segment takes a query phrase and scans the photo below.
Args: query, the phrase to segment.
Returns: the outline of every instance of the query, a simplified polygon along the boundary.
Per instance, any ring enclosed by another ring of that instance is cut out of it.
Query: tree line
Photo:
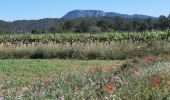
[[[116,17],[111,17],[91,18],[80,18],[68,20],[62,19],[48,19],[34,20],[20,21],[8,22],[0,21],[0,34],[5,33],[3,34],[14,33],[30,33],[34,34],[51,33],[93,33],[112,32],[116,31],[127,32],[140,32],[156,30],[166,30],[170,29],[170,15],[168,16],[164,16],[162,15],[157,18],[138,19],[136,18],[130,19],[126,19],[118,16]]]
[[[107,17],[99,18],[83,18],[68,20],[61,20],[59,24],[57,26],[53,27],[52,27],[47,31],[50,33],[63,33],[67,32],[80,33],[96,33],[105,32],[122,31],[131,31],[140,32],[156,30],[165,30],[170,29],[170,14],[168,17],[161,15],[163,16],[161,16],[157,18],[138,19],[134,18],[135,19],[125,19],[121,17],[117,17],[119,16],[112,18]],[[38,32],[37,30],[33,30],[32,33],[36,33]]]

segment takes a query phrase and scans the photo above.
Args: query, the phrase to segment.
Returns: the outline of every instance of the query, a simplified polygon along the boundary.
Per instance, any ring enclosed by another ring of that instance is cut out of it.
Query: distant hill
[[[119,16],[125,18],[134,18],[145,19],[151,17],[152,18],[156,18],[156,17],[145,15],[135,14],[133,15],[123,14],[112,12],[106,12],[99,10],[74,10],[69,12],[61,18],[66,19],[73,19],[77,18],[90,17],[114,17]]]
[[[0,34],[5,33],[3,34],[10,33],[23,33],[23,34],[27,33],[31,33],[32,30],[38,30],[44,32],[42,31],[48,30],[53,27],[56,27],[59,23],[60,19],[54,18],[44,18],[46,19],[34,20],[19,20],[11,22],[7,22],[0,20]]]
[[[57,26],[62,25],[62,21],[64,20],[71,19],[76,19],[87,18],[89,17],[93,19],[106,17],[107,19],[118,16],[128,19],[138,18],[139,19],[145,19],[150,17],[154,19],[156,19],[156,17],[144,15],[136,14],[132,15],[116,13],[112,12],[106,12],[99,10],[74,10],[69,12],[61,18],[48,18],[36,20],[18,20],[11,22],[6,22],[2,20],[0,20],[0,31],[1,35],[3,32],[4,34],[9,33],[21,33],[25,34],[27,33],[31,33],[32,30],[37,30],[42,32],[48,30],[53,27],[59,27]]]
[[[56,18],[45,18],[47,19],[33,20],[21,20],[15,21],[10,23],[10,27],[13,32],[20,33],[32,33],[30,32],[34,29],[39,30],[47,30],[51,28],[52,27],[56,26],[59,20]]]

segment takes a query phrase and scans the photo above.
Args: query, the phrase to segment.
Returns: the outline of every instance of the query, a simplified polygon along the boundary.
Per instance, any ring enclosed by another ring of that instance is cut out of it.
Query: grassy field
[[[44,100],[48,99],[52,100],[65,98],[65,100],[88,100],[114,100],[112,99],[127,100],[169,100],[170,96],[170,76],[169,72],[170,70],[170,66],[169,55],[165,56],[157,57],[130,57],[125,60],[60,60],[56,59],[48,60],[37,59],[37,60],[24,59],[12,60],[14,59],[6,60],[0,60],[0,73],[1,77],[0,80],[1,84],[0,95],[5,96],[5,99],[8,100],[15,98],[15,100],[25,100],[36,99],[34,100],[44,99]]]
[[[122,65],[120,64],[124,61],[117,60],[111,61],[113,60],[88,60],[56,60],[58,59],[46,60],[39,59],[35,60],[23,59],[15,60],[10,59],[6,60],[0,60],[0,76],[1,74],[0,81],[0,86],[3,87],[5,81],[10,81],[12,85],[17,86],[24,87],[36,82],[37,80],[41,78],[45,78],[51,75],[55,75],[63,73],[66,74],[68,74],[73,71],[76,70],[82,69],[87,70],[91,67],[97,67],[95,66],[102,67],[110,67],[113,65]]]

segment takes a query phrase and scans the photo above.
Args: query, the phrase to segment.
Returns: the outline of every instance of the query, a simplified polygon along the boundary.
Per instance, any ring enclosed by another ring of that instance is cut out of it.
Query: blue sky
[[[166,16],[170,14],[170,0],[0,0],[0,19],[3,20],[9,21],[25,19],[32,19],[51,18],[59,18],[61,17],[69,11],[71,10],[78,9],[83,9],[87,10],[92,9],[97,10],[101,10],[109,12],[115,12],[127,14],[142,14],[156,16],[162,15],[166,15]]]

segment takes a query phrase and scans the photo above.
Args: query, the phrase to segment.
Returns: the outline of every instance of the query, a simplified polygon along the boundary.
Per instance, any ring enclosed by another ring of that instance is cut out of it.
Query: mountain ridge
[[[101,10],[74,10],[70,11],[61,18],[66,19],[73,19],[77,18],[92,17],[114,17],[119,16],[125,18],[136,18],[145,19],[150,17],[156,19],[154,18],[158,18],[156,17],[147,15],[139,14],[135,14],[131,15],[127,14],[123,14],[114,12],[105,12]]]

